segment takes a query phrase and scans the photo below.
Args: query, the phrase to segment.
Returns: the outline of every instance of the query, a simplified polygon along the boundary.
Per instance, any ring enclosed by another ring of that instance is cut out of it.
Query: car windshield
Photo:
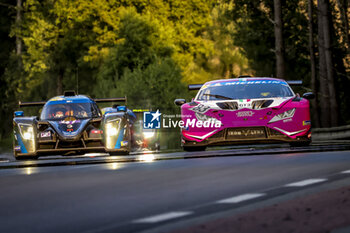
[[[243,82],[239,82],[225,82],[212,84],[208,86],[201,89],[197,96],[196,100],[200,100],[211,101],[215,100],[254,99],[262,98],[285,97],[290,97],[294,96],[294,94],[289,86],[284,82],[276,81],[272,81],[265,83],[253,81]]]
[[[61,120],[67,117],[74,117],[80,119],[98,117],[100,116],[100,113],[96,105],[92,103],[65,103],[63,104],[50,104],[45,106],[41,114],[41,119],[44,120]]]

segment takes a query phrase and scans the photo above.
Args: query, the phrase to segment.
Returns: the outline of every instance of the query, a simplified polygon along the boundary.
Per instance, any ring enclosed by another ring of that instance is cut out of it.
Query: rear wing
[[[300,86],[304,83],[303,82],[302,80],[288,80],[286,81],[289,85],[296,86]]]
[[[36,107],[40,106],[40,107],[45,105],[46,101],[41,101],[27,102],[23,102],[19,101],[19,107],[33,107],[38,106]]]
[[[125,106],[127,102],[127,98],[125,95],[125,97],[109,98],[105,98],[93,99],[96,103],[100,103],[115,102],[125,102]]]

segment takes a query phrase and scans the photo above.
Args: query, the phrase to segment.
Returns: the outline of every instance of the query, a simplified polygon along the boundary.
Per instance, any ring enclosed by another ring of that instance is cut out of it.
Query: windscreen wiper
[[[207,93],[203,94],[203,95],[212,96],[216,98],[225,99],[229,100],[233,100],[233,98],[220,95],[212,94],[205,94]]]

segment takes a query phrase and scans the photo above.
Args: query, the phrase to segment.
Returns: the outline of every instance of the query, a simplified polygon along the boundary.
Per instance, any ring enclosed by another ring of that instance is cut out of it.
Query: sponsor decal
[[[161,121],[160,118],[161,114],[158,109],[156,112],[144,112],[143,115],[143,128],[148,129],[159,129],[161,125]]]
[[[136,112],[141,112],[150,111],[150,109],[134,109],[131,111]]]
[[[76,123],[80,123],[82,121],[78,120],[71,120],[73,121],[66,120],[62,120],[58,123],[62,124],[66,124],[69,125],[70,124],[71,125]]]
[[[128,141],[121,141],[121,146],[127,146],[128,145]]]
[[[292,118],[288,118],[290,119],[283,120],[283,123],[290,122],[292,121]]]
[[[70,128],[68,129],[73,128],[73,125],[71,124],[67,124],[67,128]]]
[[[18,144],[18,146],[15,146],[14,149],[16,151],[20,151],[20,147],[21,148]]]
[[[49,100],[52,101],[61,101],[65,99],[61,97],[55,97]]]
[[[51,135],[51,131],[45,131],[47,132],[42,132],[40,135],[40,137],[44,138],[45,137],[50,137]]]
[[[252,104],[251,106],[251,103],[239,103],[238,106],[240,108],[251,108]]]
[[[238,117],[250,117],[254,115],[255,113],[252,111],[239,111],[241,112],[237,112],[236,115]]]
[[[311,121],[309,120],[305,121],[303,121],[303,126],[307,125],[311,125]]]
[[[260,129],[236,129],[232,130],[229,130],[228,132],[228,136],[255,136],[264,135],[264,130]]]
[[[238,81],[227,82],[215,83],[207,85],[209,86],[221,86],[238,85],[256,84],[277,84],[288,85],[287,83],[283,81],[269,80],[250,80],[250,81],[247,79],[239,79]]]

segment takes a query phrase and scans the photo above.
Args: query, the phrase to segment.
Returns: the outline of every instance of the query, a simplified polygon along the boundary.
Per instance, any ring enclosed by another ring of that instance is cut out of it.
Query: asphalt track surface
[[[321,145],[302,148],[291,148],[284,146],[251,148],[244,147],[193,153],[178,152],[174,153],[138,153],[124,157],[115,157],[92,155],[71,158],[59,157],[48,157],[33,161],[15,162],[10,157],[2,156],[0,163],[0,232],[161,232],[174,231],[202,221],[207,221],[214,218],[245,207],[254,208],[263,202],[276,198],[287,197],[307,189],[316,190],[320,187],[345,186],[350,184],[350,148],[348,143],[338,145]]]

